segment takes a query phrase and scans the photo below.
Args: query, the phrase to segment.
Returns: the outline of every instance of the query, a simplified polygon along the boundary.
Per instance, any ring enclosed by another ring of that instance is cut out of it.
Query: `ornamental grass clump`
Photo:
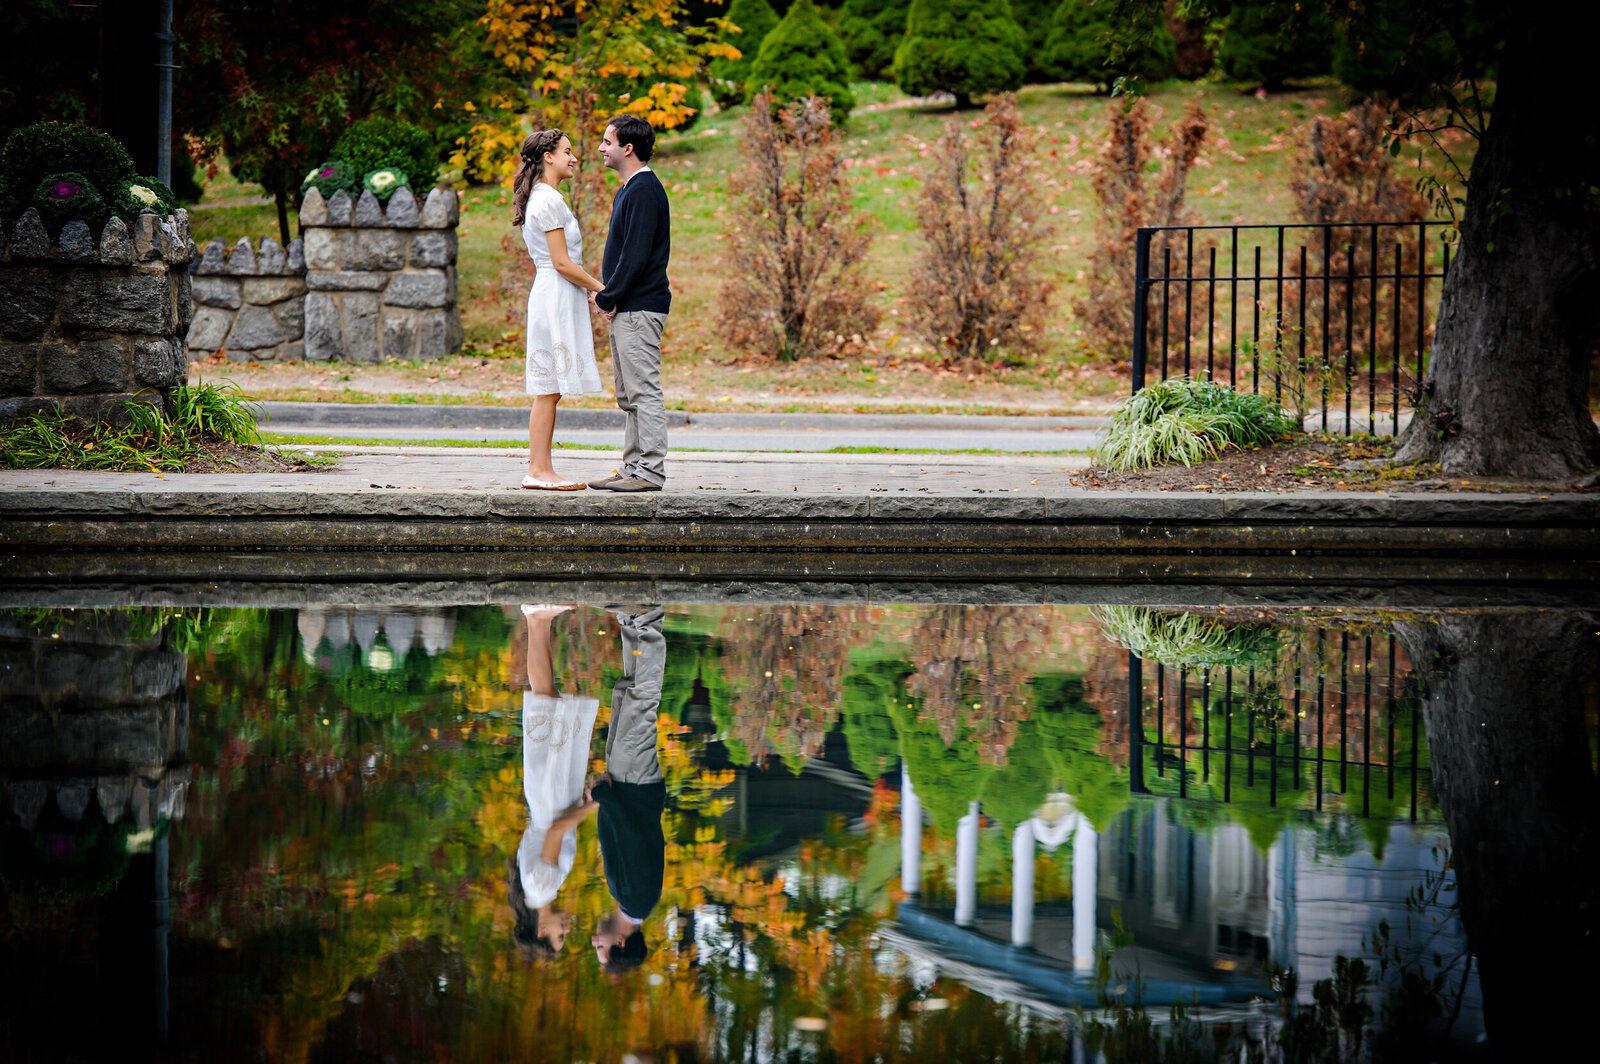
[[[1095,608],[1092,613],[1106,637],[1142,659],[1176,667],[1203,668],[1228,666],[1266,671],[1274,669],[1279,661],[1280,642],[1277,632],[1270,627],[1225,624],[1217,620],[1194,614],[1163,611],[1131,606],[1104,606]]]
[[[164,408],[140,401],[127,401],[107,420],[91,422],[56,411],[34,414],[0,427],[0,468],[55,468],[112,471],[178,471],[196,457],[206,441],[220,441],[240,446],[260,446],[259,408],[229,381],[223,385],[180,386],[169,391]]]
[[[1187,466],[1216,456],[1230,446],[1239,448],[1261,446],[1298,429],[1295,420],[1266,396],[1240,393],[1209,380],[1175,377],[1147,386],[1122,403],[1113,413],[1096,457],[1108,470],[1120,471],[1180,463]]]

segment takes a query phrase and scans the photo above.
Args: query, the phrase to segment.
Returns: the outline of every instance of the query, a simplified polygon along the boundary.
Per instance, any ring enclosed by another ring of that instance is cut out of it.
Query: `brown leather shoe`
[[[618,478],[614,480],[593,485],[607,490],[623,492],[641,492],[662,490],[662,486],[638,477],[631,476]]]

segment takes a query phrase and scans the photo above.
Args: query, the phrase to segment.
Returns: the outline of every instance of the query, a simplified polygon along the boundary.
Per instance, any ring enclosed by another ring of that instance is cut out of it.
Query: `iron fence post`
[[[1132,360],[1132,392],[1136,394],[1144,386],[1147,334],[1147,294],[1149,286],[1149,252],[1151,240],[1156,229],[1152,227],[1139,227],[1136,237],[1136,270],[1133,315]]]

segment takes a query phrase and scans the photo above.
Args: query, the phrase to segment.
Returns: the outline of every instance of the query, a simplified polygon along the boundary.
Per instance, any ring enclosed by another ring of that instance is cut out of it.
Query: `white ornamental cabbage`
[[[128,187],[128,194],[142,206],[148,208],[153,208],[158,203],[158,196],[156,192],[146,186],[135,184]]]

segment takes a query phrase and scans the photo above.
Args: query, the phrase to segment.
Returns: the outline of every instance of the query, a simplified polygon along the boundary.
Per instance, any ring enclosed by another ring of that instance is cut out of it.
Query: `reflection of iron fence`
[[[1134,393],[1144,387],[1146,374],[1205,376],[1236,388],[1271,395],[1305,420],[1320,414],[1320,431],[1396,433],[1405,390],[1422,379],[1440,284],[1449,267],[1451,248],[1434,230],[1446,223],[1369,223],[1148,227],[1137,230],[1132,372]],[[1336,412],[1342,398],[1342,426]]]
[[[1431,797],[1422,778],[1428,772],[1417,679],[1397,672],[1395,637],[1375,638],[1317,630],[1312,646],[1298,647],[1275,675],[1233,666],[1204,668],[1172,667],[1153,662],[1153,685],[1145,682],[1145,663],[1134,653],[1128,655],[1128,742],[1131,788],[1136,794],[1164,792],[1189,799],[1196,785],[1229,803],[1240,786],[1275,807],[1286,794],[1299,797],[1309,788],[1318,812],[1329,794],[1346,795],[1357,773],[1362,816],[1373,815],[1375,773],[1385,801],[1393,801],[1400,787],[1412,821],[1418,818],[1419,802]]]

